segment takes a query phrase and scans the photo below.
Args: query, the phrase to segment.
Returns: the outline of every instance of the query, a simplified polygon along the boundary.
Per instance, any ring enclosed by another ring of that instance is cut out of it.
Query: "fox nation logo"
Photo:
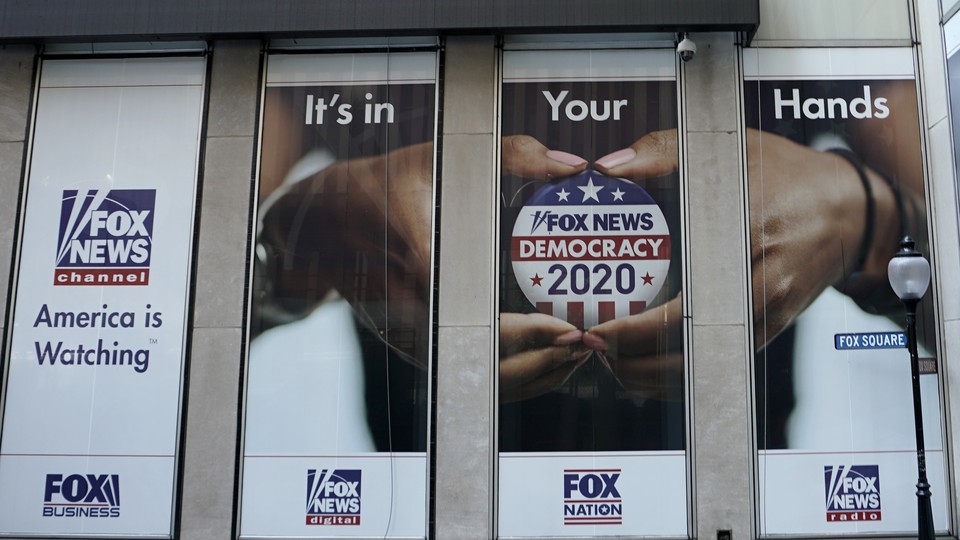
[[[623,512],[621,496],[616,485],[621,475],[621,469],[565,469],[563,476],[563,521],[564,525],[621,525]]]
[[[149,189],[108,190],[64,190],[61,203],[54,286],[149,285],[149,269],[152,249],[153,223],[156,190]]]
[[[347,469],[324,470],[307,469],[306,525],[360,525],[361,503],[361,470]]]
[[[92,474],[73,474],[65,476],[61,474],[47,474],[45,478],[44,499],[42,511],[43,517],[67,517],[116,518],[120,517],[120,490],[119,475],[115,474],[96,475]]]
[[[826,497],[826,518],[828,522],[871,521],[881,521],[881,508],[879,470],[879,465],[853,465],[847,466],[824,466],[824,477]]]

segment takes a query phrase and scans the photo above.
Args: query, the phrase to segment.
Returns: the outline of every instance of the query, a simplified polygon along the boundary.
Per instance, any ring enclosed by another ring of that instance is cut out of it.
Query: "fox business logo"
[[[826,496],[826,518],[828,522],[867,521],[881,521],[881,507],[879,473],[879,465],[857,465],[845,466],[824,466],[824,477]]]
[[[621,469],[565,469],[563,476],[563,525],[621,525],[623,512],[622,499],[616,484],[621,475]]]
[[[115,474],[96,475],[92,474],[73,474],[65,476],[61,474],[47,474],[45,478],[44,499],[42,511],[43,517],[65,517],[116,518],[120,517],[120,490],[119,475]]]
[[[64,190],[61,203],[54,286],[88,286],[149,285],[149,271],[152,247],[153,223],[156,190],[150,189]]]
[[[319,470],[307,469],[306,525],[360,525],[361,503],[361,470],[349,469]]]

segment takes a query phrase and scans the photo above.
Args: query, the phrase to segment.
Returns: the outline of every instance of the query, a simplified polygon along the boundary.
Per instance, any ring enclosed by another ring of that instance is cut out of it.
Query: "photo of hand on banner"
[[[867,226],[865,189],[856,168],[836,151],[821,151],[773,134],[747,129],[748,177],[758,184],[751,187],[751,215],[763,217],[751,222],[754,297],[755,345],[758,351],[783,331],[825,290],[832,286],[850,296],[868,311],[899,313],[895,295],[886,287],[886,266],[905,228],[922,229],[924,223],[921,176],[905,175],[906,182],[898,184],[897,191],[867,163],[862,165],[870,186],[874,216],[872,225]],[[682,314],[680,295],[658,308],[586,328],[578,345],[597,351],[626,389],[661,398],[676,398],[682,387],[681,323]],[[652,182],[678,170],[677,131],[669,130],[646,134],[629,147],[597,160],[595,168],[606,174],[643,183]],[[550,372],[557,386],[587,359],[580,350],[569,343],[577,333],[575,328],[554,323],[556,344],[569,348],[564,360],[558,348],[549,349],[555,361],[550,366],[562,365]],[[885,171],[895,166],[888,153],[866,152]],[[836,261],[848,261],[861,256],[862,268],[840,265]],[[658,333],[659,327],[671,328],[664,336]],[[758,186],[762,178],[766,189]],[[764,152],[759,152],[762,137]],[[778,276],[773,283],[767,277]]]
[[[913,235],[926,250],[926,213],[914,85],[906,81],[836,82],[832,99],[810,98],[806,102],[813,118],[793,119],[792,101],[782,100],[784,120],[769,119],[757,129],[748,121],[747,140],[749,207],[752,247],[755,347],[759,351],[789,327],[824,291],[833,288],[853,300],[864,312],[899,318],[901,308],[886,279],[887,264],[905,234]],[[837,110],[839,102],[850,103],[849,118]],[[823,103],[830,103],[831,110],[816,114]],[[784,88],[781,96],[795,97]]]
[[[410,362],[423,366],[427,356],[413,347],[416,342],[403,336],[428,328],[429,311],[430,239],[432,214],[433,146],[430,142],[397,149],[385,155],[336,162],[315,175],[282,187],[283,195],[274,197],[267,211],[262,212],[260,244],[281,255],[290,265],[284,273],[276,273],[272,288],[274,296],[321,302],[332,288],[350,302],[361,321]]]
[[[869,231],[864,218],[866,207],[865,190],[856,168],[835,152],[819,150],[793,142],[783,136],[747,129],[748,178],[759,184],[751,188],[751,215],[763,217],[751,222],[754,298],[763,300],[755,302],[755,347],[761,349],[787,327],[827,288],[835,286],[873,313],[883,310],[899,313],[895,295],[886,286],[886,266],[902,235],[901,218],[909,221],[912,228],[920,229],[925,220],[922,210],[922,178],[915,175],[905,177],[917,181],[900,183],[896,192],[869,164],[862,165],[871,187],[875,217]],[[677,169],[676,132],[670,131],[647,134],[621,153],[629,159],[611,168],[597,167],[605,173],[639,181],[656,179]],[[585,334],[584,341],[604,351],[608,345],[594,337],[604,338],[616,331],[619,343],[626,341],[642,348],[642,325],[632,326],[627,320],[649,318],[645,313],[594,327]],[[849,261],[861,245],[866,248],[863,267],[851,278],[854,268],[838,265],[837,261]],[[662,308],[664,320],[678,325],[681,315],[678,297]],[[677,332],[668,337],[667,347],[678,345],[682,336]],[[905,201],[904,216],[899,215],[897,196]],[[878,159],[886,169],[894,165],[887,160]],[[866,245],[862,245],[864,234],[872,236]],[[766,182],[765,190],[760,188],[761,178]],[[765,278],[778,276],[774,284]],[[869,157],[883,158],[884,154],[875,154]]]
[[[429,274],[430,194],[432,187],[432,144],[424,143],[392,151],[388,155],[336,162],[314,175],[280,188],[262,214],[260,242],[272,252],[282,253],[291,265],[312,265],[314,280],[302,279],[305,267],[299,272],[278,274],[271,285],[274,296],[322,301],[332,288],[349,301],[362,322],[382,336],[425,327],[430,308],[424,302]],[[679,317],[679,297],[660,309],[598,325],[589,334],[565,321],[539,313],[502,313],[500,323],[501,342],[500,392],[505,401],[530,398],[559,387],[594,352],[603,357],[625,388],[662,398],[677,398],[682,376],[681,355],[662,356],[662,340],[657,336],[665,317]],[[586,160],[564,152],[550,150],[528,135],[515,135],[502,138],[503,172],[543,181],[567,177],[586,169]],[[402,348],[404,340],[392,339],[386,342],[397,347],[403,358],[415,363],[418,356],[414,350]],[[365,260],[366,274],[362,282],[352,270],[357,260]],[[660,176],[637,168],[617,167],[637,176]],[[672,339],[679,339],[679,326],[673,326]],[[320,253],[317,257],[302,257],[306,253]],[[676,367],[676,377],[670,377],[671,367]],[[330,231],[322,236],[309,231]]]
[[[500,373],[501,401],[531,398],[559,387],[593,354],[606,366],[625,389],[655,399],[678,400],[682,397],[681,298],[678,294],[673,300],[641,313],[613,319],[587,328],[580,328],[560,319],[542,314],[500,313],[501,348]],[[677,171],[677,147],[675,131],[654,133],[638,140],[633,147],[618,151],[596,160],[596,170],[612,177],[651,182]],[[542,174],[547,169],[529,166],[530,158],[559,153],[555,151],[523,154],[528,166],[518,166],[510,140],[519,137],[532,140],[529,136],[513,136],[503,139],[503,173],[522,176],[527,179],[556,180],[586,169],[587,160],[562,152],[566,161],[578,164],[573,170],[553,169],[550,174]]]

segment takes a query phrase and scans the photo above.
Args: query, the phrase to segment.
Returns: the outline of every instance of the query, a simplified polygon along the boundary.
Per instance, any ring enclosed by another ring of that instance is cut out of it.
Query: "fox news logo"
[[[565,469],[563,476],[563,519],[564,525],[621,525],[623,512],[621,496],[616,485],[621,475],[621,469]]]
[[[156,190],[150,189],[108,190],[64,190],[61,203],[54,284],[59,286],[148,285],[152,243],[153,221]]]
[[[360,525],[361,501],[361,470],[349,469],[321,470],[307,469],[306,525]]]
[[[120,490],[119,475],[115,474],[96,475],[92,474],[73,474],[65,476],[61,474],[47,474],[45,478],[44,499],[42,513],[43,517],[67,517],[120,518]]]
[[[865,521],[881,521],[881,507],[879,473],[879,465],[855,465],[847,466],[824,466],[824,477],[826,496],[826,517],[828,522]]]

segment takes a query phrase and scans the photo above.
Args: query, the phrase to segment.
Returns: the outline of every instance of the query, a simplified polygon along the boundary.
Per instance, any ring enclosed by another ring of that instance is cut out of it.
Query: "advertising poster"
[[[499,535],[506,537],[555,536],[686,536],[687,530],[682,296],[683,268],[682,203],[678,167],[676,61],[672,50],[583,50],[579,51],[506,51],[503,61],[499,248]]]
[[[246,401],[240,534],[245,537],[426,537],[427,459],[434,196],[434,153],[437,61],[435,52],[345,54],[274,54],[269,56],[263,105],[262,142]]]
[[[171,536],[181,412],[185,327],[192,250],[199,135],[201,126],[205,59],[183,58],[47,60],[42,63],[16,282],[14,312],[8,340],[6,394],[0,455],[0,534],[15,536]]]
[[[918,477],[910,363],[904,335],[905,314],[886,277],[886,266],[905,234],[914,237],[917,249],[929,257],[918,105],[912,49],[745,50],[745,104],[755,337],[761,534],[816,535],[911,534],[917,527],[916,481]],[[921,373],[926,459],[936,530],[947,530],[949,516],[938,386],[932,295],[928,292],[918,312],[919,355],[927,366]]]

